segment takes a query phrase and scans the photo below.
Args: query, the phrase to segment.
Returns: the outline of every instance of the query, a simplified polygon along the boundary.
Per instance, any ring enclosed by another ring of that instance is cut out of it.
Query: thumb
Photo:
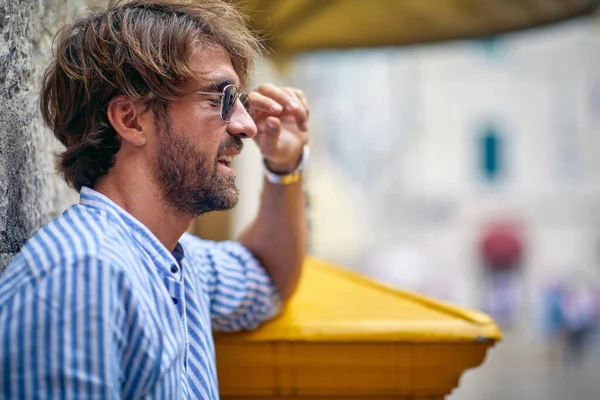
[[[277,139],[279,136],[281,129],[281,123],[279,119],[275,117],[269,117],[266,119],[265,128],[265,132],[267,136]]]
[[[268,154],[276,152],[278,146],[278,142],[281,130],[281,123],[279,119],[274,117],[268,117],[265,122],[265,135],[263,138],[263,154]]]

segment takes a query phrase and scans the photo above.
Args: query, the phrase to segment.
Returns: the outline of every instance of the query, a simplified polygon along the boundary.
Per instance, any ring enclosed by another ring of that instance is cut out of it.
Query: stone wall
[[[83,9],[84,0],[0,0],[0,273],[4,269],[28,238],[40,227],[58,215],[78,198],[54,172],[54,154],[60,150],[59,144],[50,131],[43,126],[38,107],[38,99],[42,76],[51,56],[51,44],[56,30],[70,18]]]

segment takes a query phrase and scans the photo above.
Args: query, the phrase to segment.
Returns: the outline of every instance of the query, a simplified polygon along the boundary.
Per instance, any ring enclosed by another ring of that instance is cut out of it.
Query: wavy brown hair
[[[94,187],[98,179],[106,174],[113,165],[120,146],[120,137],[108,121],[107,110],[110,100],[117,95],[123,95],[132,100],[141,102],[156,111],[156,115],[163,115],[170,100],[186,94],[179,89],[182,83],[194,78],[190,65],[191,53],[199,46],[216,43],[226,50],[243,85],[247,84],[254,60],[261,50],[260,42],[248,29],[242,16],[233,5],[221,0],[134,0],[126,1],[111,1],[106,9],[92,13],[69,24],[58,32],[53,49],[54,60],[46,71],[40,98],[40,106],[43,119],[66,149],[59,155],[57,168],[69,185],[78,190],[83,186]]]

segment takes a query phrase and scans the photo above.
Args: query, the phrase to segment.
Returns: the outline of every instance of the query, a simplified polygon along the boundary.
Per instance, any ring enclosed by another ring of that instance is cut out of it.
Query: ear
[[[149,107],[129,99],[122,95],[117,95],[109,103],[107,112],[110,123],[120,136],[124,140],[137,147],[145,146],[149,134],[154,131],[154,119],[151,111]]]

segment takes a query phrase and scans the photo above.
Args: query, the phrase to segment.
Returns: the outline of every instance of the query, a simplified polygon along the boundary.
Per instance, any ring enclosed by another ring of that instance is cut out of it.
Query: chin
[[[228,189],[228,194],[227,192],[226,200],[224,201],[226,209],[227,210],[232,209],[236,206],[237,206],[239,199],[239,193],[238,188],[234,186],[233,188]]]
[[[239,197],[237,188],[235,186],[223,189],[220,193],[213,193],[213,195],[209,197],[204,197],[200,199],[197,199],[194,209],[194,214],[197,216],[213,211],[224,211],[232,209],[237,205]]]

